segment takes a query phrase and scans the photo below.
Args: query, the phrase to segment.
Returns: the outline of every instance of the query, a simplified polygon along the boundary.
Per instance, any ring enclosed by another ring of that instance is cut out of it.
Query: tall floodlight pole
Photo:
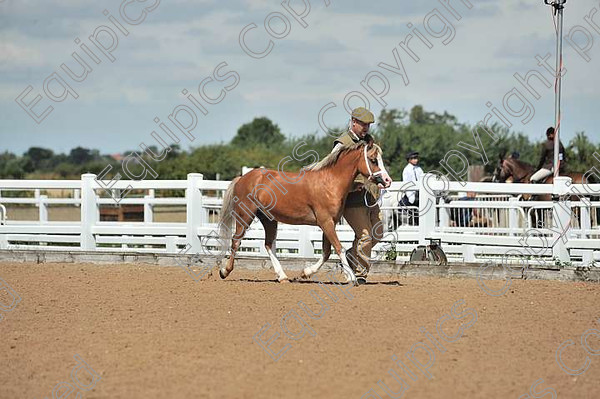
[[[570,179],[559,176],[559,168],[560,162],[559,155],[559,151],[561,120],[561,91],[562,69],[562,51],[563,13],[564,5],[567,0],[544,0],[544,3],[552,6],[554,14],[557,16],[556,31],[557,36],[556,53],[555,114],[554,158],[553,162],[554,168],[553,200],[552,223],[555,228],[557,225],[566,226],[570,229],[571,214],[563,208],[560,203],[560,192],[564,193]],[[555,242],[552,247],[552,255],[562,261],[570,261],[570,253],[564,242],[560,240],[560,235],[554,233]]]
[[[560,139],[561,111],[562,67],[563,17],[564,6],[567,0],[556,0],[551,2],[548,0],[544,0],[545,5],[551,5],[554,9],[554,13],[557,17],[557,26],[556,33],[557,37],[556,50],[556,72],[555,95],[555,126],[554,149],[554,158],[553,163],[554,177],[559,176],[559,163]]]

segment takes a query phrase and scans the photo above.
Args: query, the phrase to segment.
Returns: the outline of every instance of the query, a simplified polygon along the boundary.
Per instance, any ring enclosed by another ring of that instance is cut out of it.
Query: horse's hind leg
[[[247,227],[245,226],[249,226],[252,221],[243,220],[248,224],[246,225],[242,224],[239,220],[236,219],[235,224],[236,230],[233,236],[232,240],[231,253],[226,266],[222,267],[219,272],[220,277],[223,279],[227,278],[229,274],[230,274],[234,267],[235,254],[239,247],[242,239],[245,234]]]
[[[331,244],[325,233],[323,235],[322,243],[323,243],[322,249],[323,253],[321,257],[318,262],[311,266],[306,267],[303,271],[300,277],[303,278],[309,278],[312,274],[316,273],[329,258],[331,254]]]
[[[277,232],[277,221],[268,219],[266,216],[259,212],[258,217],[263,225],[265,232],[265,248],[268,254],[278,278],[278,282],[287,282],[288,278],[283,270],[281,265],[275,254],[275,243]]]

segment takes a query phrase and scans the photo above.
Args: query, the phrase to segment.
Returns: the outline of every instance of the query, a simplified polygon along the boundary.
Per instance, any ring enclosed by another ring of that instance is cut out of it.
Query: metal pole
[[[556,0],[552,5],[554,6],[557,16],[557,33],[556,56],[556,73],[555,108],[555,126],[554,149],[554,158],[553,162],[554,168],[554,176],[555,178],[559,176],[559,166],[560,162],[559,157],[560,145],[559,147],[560,139],[561,115],[561,100],[562,78],[562,65],[563,19],[563,11],[566,0]]]

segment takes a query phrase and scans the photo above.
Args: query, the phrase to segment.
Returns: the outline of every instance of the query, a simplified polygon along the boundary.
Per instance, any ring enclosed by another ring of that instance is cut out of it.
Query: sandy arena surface
[[[326,297],[316,283],[275,284],[273,273],[235,270],[226,282],[212,277],[196,283],[180,268],[137,265],[18,264],[0,263],[0,275],[23,299],[0,323],[0,398],[51,398],[53,388],[61,382],[69,382],[77,354],[102,377],[82,398],[336,398],[387,397],[377,383],[381,378],[394,391],[401,387],[387,372],[391,367],[407,384],[404,398],[517,398],[527,393],[539,378],[545,381],[536,388],[538,394],[551,386],[561,398],[600,398],[600,356],[588,356],[580,344],[580,336],[588,329],[600,329],[600,284],[541,281],[516,281],[503,297],[488,297],[472,279],[378,277],[379,283],[351,289],[352,300],[345,298],[335,286],[326,285],[341,298],[336,303]],[[268,322],[272,327],[262,336],[266,342],[276,331],[281,334],[270,348],[275,352],[292,344],[276,363],[252,338]],[[573,369],[580,368],[588,358],[588,369],[576,376],[566,374],[557,364],[554,354],[562,342],[571,339],[577,344],[566,348],[561,360]],[[289,333],[299,339],[293,340],[281,329],[280,318],[295,309],[313,331],[300,338],[301,324],[289,317]],[[318,313],[319,303],[311,297],[310,290],[318,290],[328,306],[319,319],[311,318],[297,307],[299,300]],[[422,372],[404,355],[413,347],[415,363],[432,364]],[[600,354],[600,336],[589,335],[586,343]],[[415,382],[391,358],[394,354],[415,374]],[[451,342],[442,340],[436,330],[437,320],[446,321],[441,328]],[[83,371],[77,374],[81,385],[91,384],[90,376]],[[436,359],[430,359],[421,342],[429,346]],[[5,304],[11,301],[3,290],[0,301]],[[503,281],[494,281],[488,286],[499,289]],[[372,388],[379,396],[365,394]],[[433,340],[426,339],[422,326]]]

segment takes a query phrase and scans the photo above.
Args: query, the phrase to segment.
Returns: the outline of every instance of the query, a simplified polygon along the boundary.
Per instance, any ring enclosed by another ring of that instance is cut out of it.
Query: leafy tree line
[[[72,149],[68,155],[64,154],[55,154],[52,150],[38,147],[30,147],[21,157],[7,151],[0,154],[0,178],[7,179],[14,179],[35,178],[42,179],[46,178],[51,179],[79,177],[81,174],[85,173],[89,170],[101,170],[107,165],[109,161],[116,162],[108,156],[101,156],[98,150],[93,150],[85,148],[79,147]]]
[[[458,146],[460,141],[477,148],[472,132],[473,125],[459,123],[456,117],[445,112],[442,114],[425,111],[422,106],[415,106],[408,112],[401,110],[384,110],[379,117],[379,125],[375,135],[381,142],[388,171],[395,177],[401,176],[402,170],[406,163],[405,156],[408,151],[414,150],[420,153],[422,167],[426,171],[435,169],[445,173],[440,163],[450,149],[457,149],[468,159],[470,165],[483,165],[482,156]],[[541,141],[534,142],[523,133],[511,132],[505,127],[497,123],[490,126],[492,132],[497,138],[496,142],[481,127],[477,130],[488,160],[484,170],[489,174],[493,172],[500,156],[508,156],[514,152],[518,152],[522,161],[529,163],[536,167],[539,162]],[[596,161],[592,155],[595,151],[600,153],[600,143],[596,144],[592,143],[584,132],[578,132],[574,138],[568,142],[564,142],[567,161],[566,166],[567,172],[586,172]],[[545,131],[539,134],[545,138]]]
[[[174,144],[164,161],[158,162],[145,158],[162,179],[185,179],[187,174],[193,172],[203,173],[207,179],[215,179],[218,173],[221,179],[228,180],[240,174],[242,166],[276,168],[282,158],[292,155],[294,147],[300,143],[307,143],[300,151],[316,150],[321,159],[331,151],[334,138],[319,131],[297,138],[287,138],[276,124],[266,117],[260,117],[239,127],[235,137],[228,143],[205,145],[184,151]],[[480,165],[484,162],[479,155],[458,147],[460,141],[473,145],[472,126],[459,122],[454,115],[427,111],[418,104],[409,111],[392,109],[382,111],[371,133],[382,146],[386,165],[393,179],[399,179],[406,163],[405,154],[410,151],[419,151],[421,158],[421,165],[425,171],[436,169],[442,171],[439,163],[450,149],[458,149],[468,158],[470,165]],[[75,148],[68,154],[56,154],[51,150],[32,146],[27,152],[20,156],[7,152],[0,154],[0,179],[78,179],[81,174],[89,172],[98,174],[108,165],[114,166],[113,172],[120,171],[120,162],[107,155],[101,155],[99,151],[80,147]],[[534,142],[522,133],[516,133],[496,124],[491,127],[497,138],[496,142],[480,128],[480,137],[488,159],[485,172],[491,173],[495,167],[500,154],[509,154],[518,150],[522,161],[537,165],[541,142]],[[600,153],[600,143],[592,143],[584,132],[578,132],[574,138],[565,144],[567,153],[567,170],[585,172],[596,162],[593,156],[594,151]],[[288,171],[300,168],[308,161],[299,162],[292,159],[285,165]],[[151,148],[155,154],[159,154],[161,149]],[[125,150],[124,156],[132,152]]]

